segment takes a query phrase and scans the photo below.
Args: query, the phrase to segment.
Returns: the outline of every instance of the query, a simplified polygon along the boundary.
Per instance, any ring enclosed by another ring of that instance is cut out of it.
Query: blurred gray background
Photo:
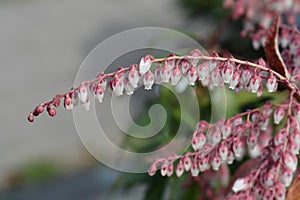
[[[29,112],[39,103],[44,100],[49,100],[58,92],[64,92],[72,86],[77,71],[81,63],[86,56],[98,43],[115,34],[131,28],[149,26],[155,26],[169,28],[184,29],[190,31],[210,30],[199,26],[201,20],[187,25],[182,9],[172,0],[153,0],[149,1],[141,0],[37,0],[0,0],[0,95],[1,99],[0,110],[0,190],[5,191],[21,181],[23,177],[19,174],[33,163],[51,162],[60,173],[71,174],[86,167],[94,166],[95,161],[84,148],[77,135],[73,121],[72,113],[58,109],[57,117],[50,119],[45,113],[36,119],[34,124],[28,123],[26,119]]]

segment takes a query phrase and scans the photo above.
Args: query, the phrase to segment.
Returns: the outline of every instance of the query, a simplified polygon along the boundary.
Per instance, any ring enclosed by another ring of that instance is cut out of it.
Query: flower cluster
[[[223,4],[223,8],[232,8],[232,15],[233,19],[243,18],[244,28],[241,34],[244,36],[248,33],[255,33],[259,29],[259,33],[254,35],[254,37],[258,37],[260,34],[264,34],[264,30],[267,30],[271,25],[273,19],[280,15],[285,14],[287,15],[287,20],[289,24],[294,24],[295,20],[295,16],[300,10],[300,0],[247,0],[249,1],[241,0],[225,0]]]
[[[57,94],[52,100],[40,103],[28,116],[28,121],[33,122],[35,118],[46,110],[51,117],[56,116],[56,108],[63,104],[67,110],[72,110],[76,105],[81,105],[85,110],[89,110],[92,98],[101,103],[105,95],[120,96],[124,94],[131,95],[139,86],[147,90],[151,90],[154,84],[170,84],[175,86],[181,82],[193,86],[197,83],[212,90],[217,87],[226,87],[236,92],[243,91],[255,93],[257,97],[261,96],[264,90],[271,93],[277,91],[279,84],[289,91],[289,98],[279,104],[265,102],[263,106],[249,110],[226,119],[221,119],[213,123],[201,120],[197,125],[191,139],[192,151],[188,151],[181,155],[173,155],[155,160],[148,170],[149,175],[153,176],[159,169],[161,175],[169,177],[175,174],[178,178],[188,171],[190,179],[196,180],[206,193],[207,198],[213,199],[212,191],[198,179],[209,181],[206,175],[200,175],[207,173],[223,176],[224,182],[222,182],[224,187],[228,184],[229,174],[228,166],[236,160],[242,160],[246,154],[250,156],[250,160],[254,161],[251,170],[244,176],[235,178],[230,186],[231,192],[225,189],[219,190],[218,199],[285,199],[286,189],[291,183],[297,169],[300,146],[300,91],[300,34],[296,28],[280,24],[279,17],[268,31],[273,17],[283,13],[288,14],[288,21],[292,23],[294,14],[300,10],[300,0],[264,0],[260,1],[254,0],[225,0],[224,7],[233,7],[233,18],[245,17],[243,34],[250,33],[255,50],[264,45],[268,62],[261,58],[253,62],[237,59],[231,55],[223,57],[214,52],[208,55],[197,49],[192,50],[189,54],[183,56],[172,53],[168,57],[156,58],[150,54],[141,58],[139,64],[133,64],[128,67],[119,67],[115,72],[109,73],[100,72],[95,79],[81,82],[79,86],[71,89],[63,94]]]
[[[211,169],[217,172],[223,163],[232,164],[235,159],[241,159],[247,150],[254,157],[259,156],[259,161],[256,169],[252,171],[245,177],[237,179],[232,188],[235,194],[229,195],[226,199],[245,199],[250,197],[257,199],[273,199],[275,194],[277,199],[285,199],[285,188],[290,185],[297,167],[297,157],[300,147],[300,117],[299,104],[291,96],[291,101],[287,104],[274,105],[268,101],[264,106],[242,113],[240,113],[226,120],[222,119],[212,125],[204,121],[200,121],[192,137],[191,142],[194,151],[181,155],[172,156],[156,160],[149,169],[149,174],[153,176],[159,167],[162,176],[170,176],[175,172],[176,176],[180,177],[185,171],[196,177],[201,172]],[[271,117],[273,117],[273,123],[277,125],[281,123],[286,115],[284,126],[276,133],[275,137],[271,139],[272,126],[270,125]]]
[[[57,94],[50,102],[43,102],[36,107],[28,116],[28,121],[33,122],[34,118],[43,112],[46,106],[48,113],[52,117],[56,115],[56,107],[60,106],[62,100],[66,109],[70,110],[76,105],[81,104],[85,110],[89,110],[90,102],[89,91],[96,100],[101,103],[103,99],[105,91],[109,89],[111,94],[117,96],[121,96],[125,91],[127,95],[131,95],[139,85],[144,85],[145,90],[150,90],[154,84],[172,83],[170,85],[177,85],[182,78],[186,79],[187,83],[193,86],[196,81],[200,81],[203,86],[211,88],[227,86],[231,89],[237,91],[243,90],[250,91],[257,94],[257,96],[261,96],[264,86],[270,92],[276,91],[278,82],[284,80],[284,77],[268,68],[264,60],[260,58],[257,64],[251,62],[239,60],[231,56],[227,58],[220,57],[215,53],[209,56],[205,56],[200,50],[196,49],[191,51],[189,55],[183,56],[179,56],[172,54],[165,58],[155,58],[149,54],[141,59],[140,64],[133,64],[129,67],[121,67],[115,72],[108,74],[100,73],[95,79],[88,81],[83,81],[77,88],[73,88],[65,94]]]

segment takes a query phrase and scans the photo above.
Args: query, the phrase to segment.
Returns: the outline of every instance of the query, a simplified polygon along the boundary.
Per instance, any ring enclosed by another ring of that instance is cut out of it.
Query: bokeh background
[[[60,200],[71,199],[75,200],[104,199],[142,199],[146,189],[145,185],[141,184],[124,193],[120,190],[121,186],[111,192],[111,188],[120,175],[119,172],[102,165],[89,154],[81,143],[76,131],[71,113],[59,109],[56,117],[51,119],[45,114],[36,119],[36,123],[31,124],[27,122],[26,118],[31,109],[41,101],[50,99],[58,92],[64,92],[72,86],[79,66],[88,53],[100,42],[113,35],[132,28],[149,26],[169,28],[181,31],[195,37],[195,39],[207,38],[215,27],[219,19],[212,18],[210,13],[196,9],[201,6],[207,11],[207,6],[203,1],[153,0],[149,1],[129,0],[40,0],[0,0],[0,111],[0,200],[20,200],[53,199]],[[232,44],[225,39],[236,37],[228,34],[228,30],[222,30],[223,43]],[[221,1],[210,1],[220,6]],[[216,16],[223,18],[216,10]],[[112,126],[108,121],[106,126]]]

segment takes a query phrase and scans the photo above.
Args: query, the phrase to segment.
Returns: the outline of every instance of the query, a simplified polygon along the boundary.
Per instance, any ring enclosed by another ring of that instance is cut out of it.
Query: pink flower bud
[[[103,98],[104,96],[104,92],[103,88],[99,85],[98,85],[95,90],[95,96],[96,100],[100,103],[102,103]]]
[[[36,107],[33,113],[34,116],[37,116],[44,111],[44,107],[41,105],[40,105]]]
[[[280,183],[277,183],[275,188],[276,200],[285,200],[286,194],[286,190],[284,185]]]
[[[250,131],[249,135],[247,137],[247,144],[250,149],[254,149],[255,145],[256,147],[257,141],[257,137],[254,131],[252,131],[254,130]]]
[[[119,96],[123,95],[124,85],[123,80],[116,75],[115,75],[114,79],[111,82],[113,93],[114,94],[117,96]]]
[[[52,106],[51,104],[47,106],[47,111],[49,115],[49,116],[54,117],[56,115],[56,111],[53,105]]]
[[[222,71],[222,76],[225,84],[226,83],[230,83],[232,79],[233,75],[233,66],[232,66],[233,64],[229,61],[227,62],[226,63]]]
[[[298,160],[296,156],[289,151],[285,151],[283,155],[283,159],[285,167],[289,168],[290,169],[294,172],[297,168]]]
[[[169,59],[171,60],[167,60],[166,63],[171,70],[175,67],[175,59]],[[170,56],[174,56],[174,54],[170,54]]]
[[[170,177],[172,176],[174,171],[174,167],[172,163],[170,164],[169,164],[167,172],[167,176]]]
[[[291,183],[293,179],[293,171],[289,168],[284,168],[282,169],[281,169],[280,173],[279,178],[282,184],[286,187],[290,186]]]
[[[133,86],[128,79],[127,77],[124,81],[124,88],[127,95],[132,95],[134,91],[134,87]]]
[[[236,118],[235,118],[233,122],[233,126],[237,126],[241,124],[242,124],[243,120],[242,117],[238,117]]]
[[[224,142],[221,142],[219,146],[219,154],[222,160],[222,161],[226,161],[228,156],[228,149],[227,145],[224,144]]]
[[[181,177],[184,171],[184,166],[182,162],[182,160],[180,160],[176,168],[176,173],[177,177]]]
[[[228,123],[226,123],[222,125],[220,129],[222,134],[222,139],[226,139],[231,133],[232,128],[230,124]]]
[[[160,73],[162,82],[165,83],[169,82],[169,80],[171,76],[171,70],[167,64],[165,64],[161,69]]]
[[[147,55],[140,60],[139,69],[140,74],[143,75],[147,73],[145,72],[148,72],[151,66],[151,56],[149,55]]]
[[[187,78],[188,82],[190,85],[194,85],[196,80],[197,80],[198,76],[198,73],[195,67],[193,65],[187,72]]]
[[[149,70],[144,76],[143,81],[145,89],[148,90],[152,89],[152,85],[154,84],[154,77],[153,73]]]
[[[149,169],[148,168],[148,172],[149,176],[154,176],[157,170],[156,163],[153,163]]]
[[[274,145],[276,146],[280,145],[284,143],[286,139],[285,135],[286,133],[286,129],[284,128],[282,129],[277,132],[275,137],[274,138]]]
[[[266,82],[266,85],[268,92],[275,92],[277,89],[277,81],[275,76],[271,73],[270,74],[270,75]]]
[[[34,120],[34,116],[32,112],[31,112],[28,117],[29,118],[27,118],[29,122],[33,122]]]
[[[269,171],[263,175],[263,184],[265,188],[266,188],[270,187],[274,185],[275,177],[276,170],[275,172],[275,170],[271,170]]]
[[[161,169],[161,174],[162,176],[166,176],[168,172],[168,169],[169,165],[167,161],[166,161],[162,164]]]
[[[277,148],[276,146],[273,150],[271,155],[274,162],[276,162],[281,156],[281,148],[279,145]]]
[[[78,95],[79,99],[81,103],[86,102],[87,98],[88,98],[87,89],[85,85],[83,84],[81,84],[79,88]]]
[[[280,106],[278,107],[277,108],[274,112],[274,122],[275,124],[279,124],[284,117],[285,113],[284,109],[282,109],[284,108]]]
[[[183,159],[183,163],[184,165],[185,171],[189,171],[191,167],[192,163],[190,158],[187,156],[186,155]]]
[[[236,158],[241,157],[242,154],[244,149],[243,148],[244,146],[241,140],[237,138],[233,143],[232,147],[233,149],[233,151],[235,155]]]
[[[202,132],[200,133],[196,132],[198,133],[194,135],[192,141],[192,146],[195,151],[202,149],[203,146],[206,142],[206,138],[204,134]]]
[[[209,126],[209,123],[207,121],[203,120],[202,120],[198,122],[197,126],[197,130],[200,131],[206,131]]]
[[[231,81],[230,79],[229,88],[233,90],[234,90],[239,83],[240,81],[240,76],[239,72],[234,72]]]
[[[68,95],[66,95],[64,99],[64,105],[67,110],[71,110],[73,107],[73,103],[72,98]]]
[[[202,157],[204,158],[200,158],[198,162],[198,165],[201,172],[205,171],[209,169],[210,169],[209,158],[207,157]]]
[[[182,75],[186,75],[186,74],[188,70],[191,66],[189,62],[186,60],[182,60],[180,64],[180,68]]]
[[[198,67],[199,80],[205,80],[207,78],[209,71],[208,62],[205,62],[201,63]]]
[[[131,68],[128,74],[128,79],[131,85],[135,88],[136,88],[140,78],[139,74],[135,67],[131,67]]]
[[[261,84],[261,77],[256,75],[254,75],[250,80],[250,88],[252,92],[252,93],[256,93],[258,90]]]
[[[100,78],[98,82],[98,86],[102,87],[103,91],[105,91],[107,86],[107,82],[105,78]]]
[[[218,171],[221,164],[222,163],[221,158],[218,154],[217,152],[212,158],[211,162],[211,166],[214,171]]]
[[[264,120],[260,122],[259,121],[259,126],[262,131],[266,131],[269,123],[269,118],[268,118]]]
[[[240,178],[236,180],[233,185],[232,190],[236,193],[240,191],[246,190],[245,189],[248,187],[249,183],[248,185],[248,180],[245,178]]]
[[[299,145],[295,142],[291,140],[288,141],[287,149],[291,151],[294,155],[298,155],[299,154],[300,146],[300,145]]]
[[[195,158],[194,160],[191,167],[191,175],[194,177],[198,176],[199,172],[199,169]]]
[[[177,85],[181,78],[181,71],[177,68],[179,67],[174,67],[171,72],[171,84],[173,85]]]
[[[242,72],[241,80],[240,81],[242,85],[248,85],[249,82],[252,76],[252,74],[248,69],[244,69]]]
[[[232,164],[234,160],[234,155],[233,151],[229,150],[228,152],[227,161],[225,161],[229,164]]]

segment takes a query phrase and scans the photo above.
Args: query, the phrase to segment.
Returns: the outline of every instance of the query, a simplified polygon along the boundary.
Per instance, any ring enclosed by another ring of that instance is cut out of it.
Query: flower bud
[[[28,117],[29,118],[27,118],[29,122],[33,122],[34,120],[34,116],[32,112],[31,112]]]
[[[297,157],[289,151],[285,151],[283,155],[283,159],[285,167],[289,168],[290,169],[294,172],[297,169],[298,161]]]
[[[199,172],[199,169],[195,158],[194,160],[191,167],[191,175],[194,177],[198,176]]]
[[[134,87],[133,86],[128,79],[127,77],[124,81],[124,88],[127,95],[129,95],[133,94],[134,90]]]
[[[201,172],[205,171],[209,169],[210,169],[209,158],[210,157],[202,157],[204,158],[200,158],[198,162],[199,168]]]
[[[157,170],[156,163],[153,163],[149,169],[148,168],[148,172],[149,176],[154,176]]]
[[[279,124],[284,117],[285,113],[284,109],[282,109],[284,108],[280,106],[278,107],[277,108],[274,112],[274,122],[275,124]]]
[[[174,171],[174,167],[172,163],[170,164],[169,165],[167,171],[167,176],[170,177],[172,176]]]
[[[171,71],[168,65],[166,63],[161,69],[160,73],[161,79],[163,83],[168,83],[171,76]]]
[[[193,86],[198,77],[198,73],[195,67],[193,65],[187,72],[187,79],[189,84]]]
[[[64,99],[64,106],[67,110],[71,110],[73,107],[73,102],[72,98],[68,95],[66,95]]]
[[[222,71],[222,76],[225,84],[226,83],[230,83],[231,79],[232,81],[233,71],[233,67],[231,65],[230,61],[227,61]]]
[[[102,103],[103,98],[104,96],[104,92],[103,87],[102,87],[99,85],[98,85],[95,90],[95,96],[96,100],[100,103]]]
[[[243,144],[241,140],[240,139],[236,139],[233,143],[232,147],[233,149],[233,151],[235,155],[235,157],[240,157],[242,155],[243,151]]]
[[[180,68],[182,75],[186,75],[186,74],[188,70],[191,66],[189,62],[186,60],[182,60],[180,63]]]
[[[131,67],[131,68],[128,74],[128,79],[131,85],[135,88],[136,88],[140,78],[139,74],[135,67]]]
[[[149,55],[144,56],[143,58],[141,58],[139,66],[139,71],[141,75],[142,75],[146,74],[149,70],[151,66],[151,56]]]
[[[225,161],[229,164],[232,164],[234,160],[234,155],[233,151],[229,150],[228,152],[227,161]]]
[[[149,70],[144,76],[143,80],[144,86],[145,89],[148,90],[152,89],[152,85],[154,84],[154,77],[153,73]]]
[[[198,67],[199,80],[204,80],[206,79],[209,72],[208,62],[205,62],[201,63]]]
[[[239,83],[240,81],[240,76],[239,72],[234,72],[231,80],[230,81],[229,88],[233,90],[234,90]]]
[[[185,171],[189,171],[191,167],[191,163],[192,165],[191,159],[187,156],[186,155],[183,159],[183,163],[184,165]]]
[[[177,68],[179,67],[174,67],[174,69],[172,69],[171,74],[171,84],[173,85],[177,85],[181,78],[181,71]]]
[[[280,172],[279,178],[282,184],[286,187],[290,186],[291,183],[293,178],[293,171],[289,168],[282,168]]]
[[[221,164],[222,163],[221,158],[218,154],[217,152],[212,158],[211,162],[211,166],[214,171],[218,171]]]
[[[228,153],[228,149],[227,145],[224,144],[224,142],[221,142],[219,146],[219,154],[222,160],[225,161],[227,160]]]
[[[266,83],[266,85],[268,92],[275,92],[277,88],[277,81],[275,77],[271,72],[270,75],[267,80]]]
[[[183,160],[180,160],[176,168],[176,173],[177,177],[181,177],[184,171],[184,167],[182,161]]]
[[[247,188],[249,184],[248,185],[248,180],[245,178],[240,178],[236,180],[233,185],[232,189],[235,193],[246,189]]]
[[[249,135],[247,137],[247,144],[250,149],[254,149],[255,145],[256,147],[257,141],[257,137],[254,131],[252,131],[254,130],[250,131]]]
[[[169,166],[167,161],[166,161],[162,164],[161,169],[161,174],[162,176],[166,176],[168,172],[168,168]]]
[[[286,135],[286,129],[284,128],[280,130],[276,133],[276,134],[274,138],[274,145],[277,146],[283,144],[285,142],[286,138],[285,133]]]
[[[115,75],[114,79],[111,82],[113,93],[114,94],[117,96],[119,96],[123,95],[124,85],[123,80],[116,75]]]
[[[250,88],[252,92],[252,93],[256,93],[258,90],[261,84],[261,80],[262,81],[260,76],[254,75],[250,80]]]
[[[51,104],[47,106],[47,111],[49,115],[49,116],[54,117],[56,115],[56,111],[53,105],[52,106]]]

